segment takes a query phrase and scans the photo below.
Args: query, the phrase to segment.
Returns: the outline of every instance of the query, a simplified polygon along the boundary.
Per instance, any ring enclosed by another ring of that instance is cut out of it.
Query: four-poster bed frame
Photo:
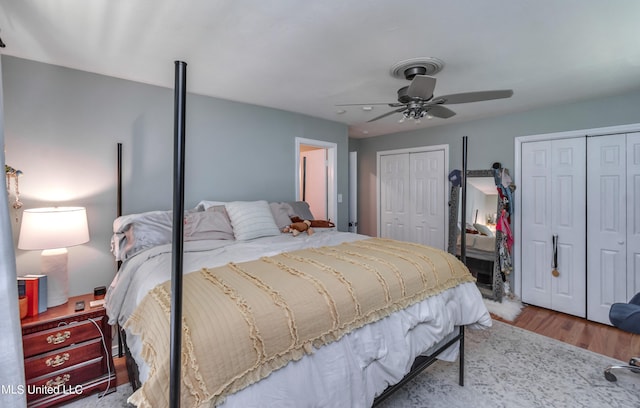
[[[184,227],[182,222],[184,211],[184,182],[185,148],[186,78],[186,63],[181,61],[175,61],[174,153],[173,188],[173,215],[171,289],[170,366],[170,377],[169,402],[171,407],[180,407],[181,379],[181,368],[182,298]],[[429,366],[434,363],[439,355],[457,342],[459,342],[459,385],[464,386],[464,344],[465,330],[464,326],[459,326],[456,334],[429,356],[417,356],[408,374],[398,383],[389,387],[374,400],[374,406],[380,403]],[[119,354],[123,354],[123,345],[127,361],[127,369],[131,385],[135,391],[140,385],[137,366],[126,344],[126,335],[124,329],[118,327],[119,333]],[[118,142],[118,167],[117,206],[118,216],[122,216],[122,144]],[[466,168],[466,136],[463,141],[463,176]]]

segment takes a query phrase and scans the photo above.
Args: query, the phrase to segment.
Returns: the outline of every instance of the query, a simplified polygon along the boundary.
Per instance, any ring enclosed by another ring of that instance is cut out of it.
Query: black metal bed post
[[[122,215],[122,143],[118,142],[117,145],[117,215],[118,217]]]
[[[467,179],[467,151],[468,145],[467,140],[468,136],[463,136],[462,141],[462,159],[461,182],[462,191],[461,198],[461,262],[466,265],[466,227]],[[460,338],[459,354],[460,352],[459,361],[459,385],[464,387],[464,333],[465,328],[461,324],[459,336]]]
[[[466,264],[466,208],[467,178],[467,136],[463,136],[462,141],[462,159],[461,182],[462,191],[461,198],[461,250],[460,254],[462,263]]]
[[[174,120],[174,162],[173,185],[173,232],[172,243],[171,321],[170,330],[171,334],[170,343],[170,383],[169,396],[170,408],[180,408],[180,383],[181,373],[182,295],[183,241],[184,188],[185,147],[186,85],[186,63],[182,61],[175,61]]]
[[[464,351],[465,345],[465,326],[461,325],[459,329],[460,344],[459,345],[459,385],[464,387],[464,361],[465,355]]]
[[[120,217],[122,214],[122,143],[118,142],[117,145],[117,194],[116,201],[117,199],[116,217]],[[118,342],[118,357],[123,357],[123,345],[120,327],[117,323],[118,332],[117,330]],[[117,260],[117,266],[116,270],[119,270],[122,262]]]

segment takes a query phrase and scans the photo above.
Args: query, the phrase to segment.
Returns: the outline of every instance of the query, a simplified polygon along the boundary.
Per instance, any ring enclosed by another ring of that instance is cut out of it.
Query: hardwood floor
[[[613,327],[542,308],[527,305],[513,322],[505,321],[493,315],[494,320],[501,321],[554,339],[626,362],[633,356],[640,357],[640,335],[628,333]],[[118,385],[124,384],[128,382],[125,360],[124,358],[114,358],[114,364],[116,368]]]
[[[611,326],[593,322],[580,318],[534,306],[527,305],[513,322],[509,322],[492,315],[494,319],[576,346],[626,362],[633,356],[640,356],[640,335],[628,333]]]

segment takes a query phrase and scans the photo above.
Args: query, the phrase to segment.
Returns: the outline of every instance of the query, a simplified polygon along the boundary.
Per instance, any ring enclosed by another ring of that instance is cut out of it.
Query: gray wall
[[[640,92],[637,91],[629,94],[545,108],[493,118],[435,127],[364,139],[350,139],[349,146],[350,151],[358,150],[358,222],[360,233],[375,236],[377,232],[376,185],[376,153],[380,151],[434,145],[449,144],[450,169],[461,169],[462,157],[462,136],[468,136],[468,169],[487,169],[495,162],[499,162],[513,174],[514,158],[514,138],[520,136],[635,123],[640,123]]]
[[[123,195],[123,213],[131,213],[172,208],[173,122],[173,90],[6,56],[2,56],[4,88],[6,160],[8,164],[25,172],[20,179],[21,198],[27,208],[54,205],[87,206],[91,239],[90,243],[69,249],[70,294],[74,295],[90,292],[96,286],[109,284],[116,271],[109,247],[113,220],[116,214],[116,142],[122,142],[124,154]],[[338,192],[345,198],[338,206],[338,228],[346,231],[348,216],[348,133],[345,125],[289,112],[189,94],[187,98],[187,125],[185,206],[192,207],[201,199],[228,201],[262,199],[277,201],[295,199],[295,136],[333,142],[338,146]],[[39,252],[17,250],[18,275],[39,271]],[[15,243],[18,235],[20,212],[12,210]]]

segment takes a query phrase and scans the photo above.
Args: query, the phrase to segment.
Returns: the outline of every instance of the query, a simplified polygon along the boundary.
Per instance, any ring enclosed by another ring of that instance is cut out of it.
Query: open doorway
[[[327,219],[335,222],[337,218],[337,182],[336,178],[337,168],[337,145],[333,143],[303,138],[296,138],[296,200],[305,201],[309,204],[312,213],[316,219]]]

